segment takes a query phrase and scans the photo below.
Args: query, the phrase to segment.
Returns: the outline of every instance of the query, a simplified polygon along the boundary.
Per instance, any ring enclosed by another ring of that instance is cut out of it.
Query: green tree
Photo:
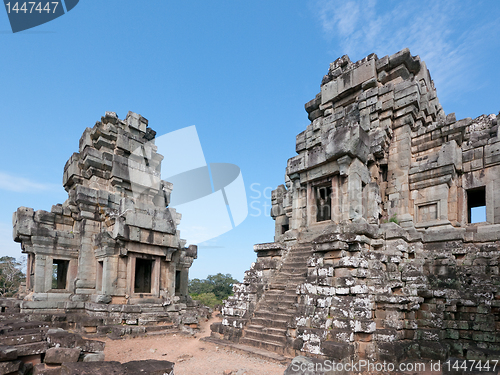
[[[238,280],[234,279],[230,274],[224,274],[219,273],[216,275],[211,275],[206,278],[213,286],[213,292],[217,298],[222,299],[220,300],[226,299],[230,295],[232,295],[232,290],[233,284],[238,283]]]
[[[217,275],[210,275],[205,279],[196,279],[190,280],[188,287],[189,287],[189,293],[193,299],[198,300],[208,306],[213,307],[217,304],[222,304],[222,300],[227,299],[228,296],[232,295],[232,285],[239,282],[229,274],[218,273]]]
[[[21,282],[25,281],[25,275],[21,270],[22,264],[14,258],[9,256],[0,257],[0,297],[11,297],[18,292]]]
[[[211,283],[206,279],[201,280],[199,279],[193,279],[189,281],[188,288],[190,294],[196,294],[209,293],[213,292],[213,284]]]
[[[218,299],[217,298],[214,293],[210,292],[210,293],[193,294],[191,297],[196,300],[200,302],[204,305],[213,308],[217,305],[222,303],[222,301]]]

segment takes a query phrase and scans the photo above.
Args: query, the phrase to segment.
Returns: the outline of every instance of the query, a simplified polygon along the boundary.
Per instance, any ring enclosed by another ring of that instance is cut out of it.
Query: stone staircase
[[[248,345],[272,351],[277,353],[286,354],[288,345],[287,336],[288,327],[294,322],[294,315],[296,314],[297,298],[296,289],[298,285],[306,282],[307,270],[307,259],[311,256],[313,252],[311,244],[299,244],[291,248],[280,269],[275,277],[270,283],[269,287],[264,294],[248,324],[244,330],[243,336],[240,340],[241,344]]]

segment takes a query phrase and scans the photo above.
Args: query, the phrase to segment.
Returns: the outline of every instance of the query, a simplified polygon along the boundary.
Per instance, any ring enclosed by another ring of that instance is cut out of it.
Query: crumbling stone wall
[[[257,254],[257,261],[251,265],[250,270],[246,271],[243,282],[233,286],[233,295],[228,297],[222,308],[223,319],[221,323],[213,323],[211,327],[213,331],[223,336],[228,340],[237,342],[241,338],[242,330],[257,307],[257,302],[260,300],[271,281],[276,277],[276,272],[282,263],[282,257],[287,251],[281,244],[273,243],[271,244],[259,244],[254,246],[254,250]]]
[[[161,179],[161,163],[163,159],[154,143],[156,132],[149,128],[146,118],[130,111],[124,121],[120,120],[114,112],[107,112],[93,128],[85,129],[79,143],[79,152],[72,155],[64,167],[63,184],[69,198],[62,204],[53,205],[51,212],[22,207],[13,216],[14,240],[21,243],[22,251],[28,255],[26,295],[21,307],[25,312],[36,313],[85,312],[90,318],[98,316],[85,326],[86,330],[98,330],[107,324],[146,325],[161,323],[192,325],[197,323],[198,306],[190,300],[187,289],[189,268],[197,255],[197,247],[193,245],[186,247],[177,229],[181,215],[168,206],[173,185]],[[141,306],[130,307],[139,302]]]
[[[248,318],[237,336],[232,326],[232,337],[242,336],[240,342],[291,354],[303,353],[343,360],[364,358],[396,361],[408,358],[444,359],[451,356],[473,359],[495,359],[500,353],[500,287],[499,265],[500,249],[500,147],[498,116],[492,115],[457,121],[454,114],[446,115],[438,100],[435,87],[425,63],[405,50],[379,59],[373,54],[353,64],[346,55],[332,63],[321,84],[321,92],[305,106],[311,124],[297,136],[296,149],[298,155],[288,160],[285,181],[272,194],[272,215],[275,219],[275,245],[285,250],[275,278],[282,274],[290,277],[284,286],[271,280],[262,289],[266,292],[255,303],[255,310],[247,309]],[[471,210],[485,205],[485,222],[472,222]],[[215,335],[225,339],[231,322],[228,318],[222,326],[214,327]],[[264,312],[275,318],[280,324],[266,323],[259,318]],[[267,295],[271,292],[283,307],[274,310]],[[296,298],[290,303],[285,293],[294,286]],[[293,278],[288,270],[301,268],[305,272]],[[250,293],[241,293],[234,298],[243,301]],[[305,263],[299,263],[308,248],[310,253]]]

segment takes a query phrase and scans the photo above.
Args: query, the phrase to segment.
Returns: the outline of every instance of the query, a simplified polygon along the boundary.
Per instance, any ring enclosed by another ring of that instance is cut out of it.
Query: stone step
[[[286,261],[282,263],[281,270],[282,270],[286,268],[301,268],[307,265],[307,261],[306,260],[302,261],[292,260],[294,261]]]
[[[293,256],[309,256],[315,252],[309,248],[310,249],[293,249],[288,253],[288,257]]]
[[[272,311],[293,310],[298,302],[294,301],[290,302],[284,301],[279,301],[268,300],[260,302],[260,306],[259,309],[263,310]]]
[[[272,342],[273,343],[283,345],[286,343],[286,336],[283,334],[279,334],[277,335],[273,334],[264,332],[266,331],[260,330],[256,330],[246,329],[245,332],[244,337],[262,341]]]
[[[253,357],[261,358],[267,361],[277,362],[286,366],[291,362],[292,358],[288,356],[284,356],[283,354],[277,354],[276,352],[259,348],[253,345],[245,345],[241,343],[236,343],[229,341],[218,339],[210,336],[201,338],[200,341],[204,341],[213,343],[219,346],[223,346],[235,351],[239,353],[249,354]]]
[[[27,320],[27,315],[19,312],[14,312],[12,313],[4,313],[0,314],[0,322],[4,323],[3,322],[8,320],[11,321],[21,321]]]
[[[47,327],[34,327],[36,328],[18,330],[6,332],[7,333],[2,334],[2,337],[10,337],[26,335],[33,334],[45,334],[49,328]]]
[[[33,355],[42,354],[46,352],[46,351],[49,347],[49,345],[47,341],[41,341],[39,342],[33,342],[24,344],[16,345],[15,348],[17,349],[17,353],[18,357],[25,356],[29,356]]]
[[[16,321],[14,322],[2,322],[3,325],[4,323],[5,332],[19,331],[35,329],[47,328],[49,327],[49,323],[40,321],[34,321],[22,322]]]
[[[295,306],[294,305],[290,305],[285,307],[278,307],[274,305],[270,304],[272,305],[262,305],[261,308],[268,312],[278,314],[289,315],[293,315],[293,311],[295,310]]]
[[[35,342],[39,342],[44,340],[45,333],[45,329],[31,329],[27,330],[13,331],[7,333],[3,335],[0,341],[3,345],[7,345],[12,346],[30,343]]]
[[[262,340],[252,338],[248,337],[243,337],[240,341],[241,344],[246,345],[252,346],[257,348],[261,348],[267,350],[277,353],[283,354],[284,352],[284,344],[280,343],[270,342]]]
[[[279,272],[281,273],[276,277],[275,281],[277,282],[290,281],[296,282],[300,281],[305,280],[307,274],[304,271],[304,274],[287,274]]]
[[[285,290],[286,288],[286,284],[278,283],[273,283],[270,287],[270,289],[281,290]]]
[[[262,309],[260,309],[254,313],[254,317],[257,318],[265,319],[270,320],[274,319],[282,321],[289,321],[289,319],[293,317],[293,314],[289,314],[287,313],[270,311]]]
[[[273,319],[273,320],[255,317],[251,319],[251,323],[257,325],[265,326],[269,324],[277,328],[287,328],[288,326],[288,321],[286,320],[277,320]]]
[[[293,322],[293,317],[296,312],[297,300],[296,287],[305,282],[307,275],[307,262],[309,258],[313,253],[311,245],[302,245],[290,250],[275,278],[269,288],[264,294],[257,309],[248,323],[239,342],[243,344],[279,353],[285,353],[287,342],[286,332],[289,324]]]
[[[284,295],[288,296],[293,295],[295,296],[296,295],[296,291],[291,289],[279,290],[274,289],[270,289],[266,291],[265,295]]]
[[[264,308],[268,307],[273,310],[279,305],[283,302],[278,299],[280,298],[273,298],[269,297],[262,300],[261,300],[260,304],[260,308]]]
[[[277,278],[281,278],[284,276],[293,276],[297,277],[298,276],[303,277],[307,276],[307,269],[306,265],[303,265],[302,267],[294,269],[295,268],[285,269],[281,269],[277,275],[276,276]]]
[[[306,271],[302,270],[291,270],[287,271],[287,270],[282,271],[284,270],[280,271],[280,276],[285,277],[286,277],[288,280],[290,276],[294,277],[299,276],[303,277],[307,276],[307,269]]]
[[[247,326],[247,331],[259,332],[273,335],[274,336],[284,336],[286,337],[287,328],[270,326],[266,325],[257,325],[253,323]]]
[[[286,289],[280,292],[283,292],[281,293],[266,294],[262,300],[265,301],[276,301],[291,302],[295,302],[297,299],[297,295],[294,290],[288,290]]]
[[[275,294],[271,295],[267,295],[262,298],[262,302],[272,302],[277,303],[275,302],[286,303],[293,303],[297,302],[297,295],[289,294],[288,295],[284,294]]]
[[[289,252],[286,258],[286,259],[290,259],[292,257],[305,257],[309,256],[314,253],[311,251],[307,251],[302,250],[298,251],[293,251]]]
[[[296,265],[307,263],[308,258],[312,255],[307,254],[309,255],[293,255],[286,258],[283,262],[282,266],[288,264],[298,264]]]
[[[261,304],[259,310],[260,312],[267,313],[286,315],[287,317],[286,319],[290,318],[294,313],[296,309],[296,308],[295,304],[289,304],[278,306],[275,304]]]
[[[280,270],[281,270],[289,268],[298,269],[302,269],[307,266],[307,260],[295,260],[291,261],[285,261],[281,266]]]
[[[145,329],[147,333],[158,332],[165,332],[169,331],[178,330],[178,328],[176,328],[173,324],[171,325],[156,325],[146,326],[146,328]]]
[[[289,277],[281,277],[274,280],[269,289],[282,289],[281,286],[285,286],[285,290],[288,285],[288,289],[294,288],[294,289],[300,284],[304,283],[306,279],[305,277],[301,276],[298,278],[291,276]]]

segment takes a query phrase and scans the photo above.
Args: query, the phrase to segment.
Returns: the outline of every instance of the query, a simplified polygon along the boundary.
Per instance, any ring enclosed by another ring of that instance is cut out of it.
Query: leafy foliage
[[[198,300],[208,306],[213,307],[217,304],[222,304],[222,301],[232,294],[232,285],[239,282],[229,274],[218,273],[217,275],[210,275],[205,279],[192,279],[189,283],[189,293],[193,299]]]
[[[11,297],[18,292],[21,282],[25,281],[25,275],[21,270],[22,264],[14,258],[9,256],[0,257],[0,297]]]
[[[397,214],[394,214],[389,220],[389,222],[393,222],[394,223],[399,224],[399,221],[397,217]]]
[[[198,301],[204,305],[213,308],[217,305],[222,304],[222,301],[218,299],[217,298],[214,293],[210,292],[211,293],[192,294],[191,296],[193,299]]]

